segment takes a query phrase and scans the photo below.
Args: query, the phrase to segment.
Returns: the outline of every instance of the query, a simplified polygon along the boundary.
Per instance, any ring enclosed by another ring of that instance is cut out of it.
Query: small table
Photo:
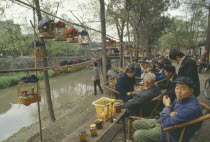
[[[102,129],[97,129],[97,137],[91,137],[90,132],[90,125],[95,123],[93,122],[98,118],[94,117],[92,118],[76,130],[70,134],[60,142],[80,142],[79,137],[79,131],[81,130],[85,130],[87,135],[86,138],[87,138],[87,142],[108,142],[101,139],[110,129],[114,127],[114,124],[116,124],[124,114],[125,113],[125,109],[122,109],[121,113],[115,113],[114,117],[113,115],[113,120],[114,120],[112,124],[110,119],[109,119],[105,122],[104,123]],[[124,137],[125,135],[125,125],[123,121],[124,133]]]

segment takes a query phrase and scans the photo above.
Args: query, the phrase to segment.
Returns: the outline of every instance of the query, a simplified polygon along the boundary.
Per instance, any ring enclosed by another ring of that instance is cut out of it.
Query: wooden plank
[[[113,120],[114,120],[112,124],[110,119],[109,119],[105,122],[104,123],[103,128],[101,129],[97,129],[97,137],[91,137],[89,127],[90,129],[90,124],[93,124],[94,122],[97,118],[95,117],[93,117],[88,121],[76,130],[70,134],[60,142],[77,142],[81,141],[79,139],[79,131],[81,130],[85,130],[87,134],[87,142],[100,142],[101,138],[110,130],[123,115],[125,113],[125,109],[124,111],[123,109],[121,113],[117,113],[113,116]]]
[[[110,131],[106,131],[108,132],[104,134],[100,139],[100,140],[97,141],[100,142],[111,142],[113,139],[122,128],[123,126],[123,124],[117,124],[113,125],[114,126],[110,129],[108,130]]]

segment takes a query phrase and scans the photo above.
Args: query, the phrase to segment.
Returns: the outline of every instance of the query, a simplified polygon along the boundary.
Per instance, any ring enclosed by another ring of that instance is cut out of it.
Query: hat
[[[174,82],[173,80],[173,82],[184,84],[187,84],[189,87],[194,88],[195,88],[195,84],[194,83],[190,78],[182,76],[178,77],[177,78]]]

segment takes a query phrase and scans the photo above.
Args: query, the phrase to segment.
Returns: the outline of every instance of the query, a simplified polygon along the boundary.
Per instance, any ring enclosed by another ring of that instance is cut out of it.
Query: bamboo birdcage
[[[109,48],[116,48],[116,40],[111,40],[111,39],[108,41],[107,41],[106,45],[107,43],[106,47]]]
[[[81,31],[83,32],[79,32],[79,38],[78,36],[79,45],[89,45],[89,35],[87,31],[83,30]]]
[[[69,29],[66,31],[67,41],[69,43],[78,43],[78,30],[76,29]]]
[[[40,43],[42,42],[36,41],[36,47],[33,46],[35,46],[33,42],[32,45],[33,49],[32,52],[33,50],[32,56],[35,57],[45,57],[44,48],[44,44]]]
[[[40,90],[39,82],[33,83],[27,83],[20,81],[17,86],[18,99],[18,103],[21,104],[23,104],[27,106],[31,104],[32,103],[39,102],[41,101]]]
[[[40,37],[45,38],[54,38],[55,36],[55,22],[54,24],[53,20],[49,19],[44,19],[40,21],[38,27],[40,33]]]
[[[59,41],[66,41],[67,40],[66,33],[66,27],[65,23],[61,22],[59,22],[54,25],[56,25],[55,30],[55,38],[52,40]]]

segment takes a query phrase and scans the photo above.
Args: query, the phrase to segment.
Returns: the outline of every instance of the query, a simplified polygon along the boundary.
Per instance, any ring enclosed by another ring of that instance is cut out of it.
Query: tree
[[[120,39],[120,43],[122,43],[123,43],[124,31],[125,25],[128,18],[128,13],[127,0],[111,0],[109,4],[108,2],[107,11],[107,16],[109,20],[110,23],[114,23],[116,27],[119,39]],[[120,45],[121,50],[120,55],[120,67],[123,67],[123,50],[124,52],[123,45],[121,44]]]
[[[55,121],[56,120],[55,118],[52,102],[50,88],[49,78],[48,74],[48,70],[44,72],[44,79],[46,91],[46,95],[48,107],[48,109],[50,116],[51,121]],[[40,9],[39,0],[34,0],[35,4],[37,9],[36,10],[37,13],[38,21],[41,21],[42,19],[42,15],[40,10],[37,10]],[[47,67],[47,58],[45,58],[47,57],[43,58],[44,67]],[[44,51],[45,53],[43,54],[47,56],[46,48],[44,45]],[[42,43],[44,43],[44,39],[42,38],[40,39]]]

